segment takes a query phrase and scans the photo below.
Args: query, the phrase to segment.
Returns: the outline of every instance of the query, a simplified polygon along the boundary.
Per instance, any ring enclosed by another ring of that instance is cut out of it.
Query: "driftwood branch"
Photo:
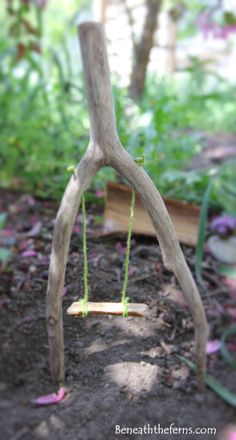
[[[90,120],[90,141],[87,151],[77,167],[66,188],[57,216],[53,238],[52,251],[49,274],[46,311],[49,341],[50,362],[52,378],[58,385],[64,382],[64,353],[62,307],[62,292],[64,284],[65,270],[69,245],[73,224],[79,207],[82,194],[89,185],[91,180],[102,166],[111,166],[123,176],[138,193],[149,214],[157,235],[161,249],[165,266],[174,272],[178,280],[193,317],[195,328],[199,388],[203,388],[206,364],[205,347],[208,334],[208,328],[201,299],[176,237],[174,229],[165,206],[159,193],[149,177],[143,169],[139,167],[120,143],[117,133],[109,70],[103,31],[101,25],[90,22],[79,25],[79,36],[83,63]]]

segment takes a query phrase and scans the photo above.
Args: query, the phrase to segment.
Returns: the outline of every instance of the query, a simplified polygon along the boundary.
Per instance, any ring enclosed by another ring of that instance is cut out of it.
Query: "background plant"
[[[78,162],[88,142],[89,127],[85,96],[79,63],[79,54],[71,54],[70,44],[71,28],[75,29],[74,19],[76,10],[70,11],[70,19],[66,17],[63,22],[63,26],[67,25],[67,39],[51,19],[52,27],[46,26],[49,20],[47,9],[30,2],[19,2],[14,14],[10,16],[0,33],[0,50],[1,54],[0,75],[0,104],[2,109],[0,123],[0,171],[1,185],[29,190],[42,197],[60,197],[68,177],[67,168],[69,164]],[[129,98],[127,89],[120,86],[119,78],[113,77],[113,90],[119,135],[123,143],[133,156],[145,155],[145,168],[163,194],[172,197],[193,201],[200,204],[212,174],[216,172],[217,176],[212,192],[211,203],[229,212],[235,212],[234,168],[232,162],[215,169],[210,167],[199,170],[190,169],[193,157],[202,151],[202,132],[218,133],[218,131],[232,133],[236,132],[236,87],[224,80],[216,73],[212,72],[207,63],[200,62],[197,58],[191,57],[188,68],[179,73],[176,80],[171,82],[152,75],[147,76],[144,93],[141,100],[137,103]],[[116,177],[109,169],[99,174],[94,183],[94,188],[103,188],[105,179]],[[12,24],[17,17],[19,30],[12,33]],[[19,54],[19,44],[24,44],[24,49]],[[29,24],[22,26],[22,20]],[[36,46],[31,45],[30,41],[34,41]]]

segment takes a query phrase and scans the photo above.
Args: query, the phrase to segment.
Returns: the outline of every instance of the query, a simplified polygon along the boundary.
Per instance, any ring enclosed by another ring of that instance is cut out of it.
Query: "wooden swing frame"
[[[176,236],[175,231],[163,201],[159,193],[150,178],[144,170],[136,164],[134,160],[121,144],[117,133],[115,115],[105,41],[102,25],[94,22],[85,22],[79,25],[79,36],[84,72],[90,122],[90,141],[86,151],[70,179],[64,193],[56,219],[53,237],[46,304],[46,315],[49,345],[50,368],[53,381],[60,387],[65,381],[64,356],[64,344],[62,306],[62,296],[69,245],[73,226],[80,204],[83,192],[88,188],[92,179],[103,166],[111,166],[126,179],[138,194],[149,215],[157,235],[162,254],[165,267],[173,271],[182,289],[183,294],[192,314],[195,328],[196,350],[196,358],[198,370],[198,388],[203,390],[206,365],[206,359],[205,348],[208,335],[208,327],[202,302],[194,280],[186,262]]]

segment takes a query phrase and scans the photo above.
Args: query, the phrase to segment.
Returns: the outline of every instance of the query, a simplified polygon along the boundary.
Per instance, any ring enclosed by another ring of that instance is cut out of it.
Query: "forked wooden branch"
[[[53,380],[58,385],[64,383],[64,348],[62,306],[62,295],[69,244],[73,226],[80,204],[82,193],[86,190],[95,174],[104,166],[111,166],[125,178],[139,195],[149,214],[157,235],[161,249],[165,266],[174,272],[191,311],[195,327],[196,349],[199,388],[203,390],[206,365],[205,347],[208,334],[208,327],[201,299],[176,237],[174,229],[165,206],[159,193],[144,169],[138,166],[121,144],[117,135],[114,107],[111,89],[110,78],[104,35],[101,25],[91,22],[87,22],[79,25],[79,36],[83,63],[90,120],[90,141],[86,152],[76,169],[67,186],[57,215],[53,238],[47,295],[46,313],[49,342],[49,351],[51,372]]]

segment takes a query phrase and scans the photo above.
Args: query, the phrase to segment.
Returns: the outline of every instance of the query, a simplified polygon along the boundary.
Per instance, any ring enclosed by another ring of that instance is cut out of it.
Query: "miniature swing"
[[[86,233],[86,224],[85,201],[85,195],[82,196],[82,215],[83,237],[83,246],[84,268],[84,298],[73,303],[67,310],[67,314],[75,316],[81,316],[85,317],[90,314],[113,315],[123,315],[123,317],[133,316],[140,317],[148,316],[148,307],[146,304],[136,303],[129,303],[129,299],[126,294],[128,284],[129,266],[131,240],[132,226],[134,217],[135,203],[135,191],[132,189],[132,198],[130,208],[130,214],[127,239],[127,246],[125,255],[124,274],[124,279],[121,294],[121,303],[113,302],[88,302],[88,265],[87,256]]]
[[[139,196],[149,215],[157,235],[163,258],[164,265],[175,274],[192,315],[195,329],[197,371],[199,388],[203,390],[206,365],[206,359],[205,348],[208,335],[208,327],[201,299],[194,280],[188,267],[177,239],[174,228],[160,194],[143,168],[139,166],[121,144],[116,129],[115,114],[110,81],[110,77],[103,30],[100,24],[92,22],[85,22],[79,26],[79,35],[85,80],[90,122],[90,140],[87,150],[73,173],[65,190],[56,219],[53,236],[46,304],[46,314],[49,345],[49,356],[52,379],[58,386],[63,384],[65,379],[64,360],[64,341],[63,330],[62,297],[69,244],[73,226],[83,194],[98,171],[105,166],[111,166],[126,179]],[[120,307],[119,314],[131,314],[131,304],[126,302],[126,308],[124,300]],[[82,303],[82,312],[86,312],[86,309]],[[88,302],[88,313],[92,311]],[[106,312],[111,312],[110,304]],[[92,309],[95,313],[95,303]]]

